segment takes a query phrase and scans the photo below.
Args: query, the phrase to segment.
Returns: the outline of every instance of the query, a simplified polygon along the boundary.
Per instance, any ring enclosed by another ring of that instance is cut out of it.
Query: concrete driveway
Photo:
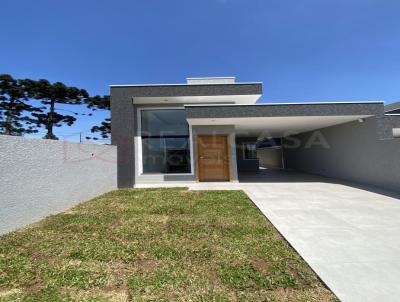
[[[325,283],[342,301],[400,301],[400,199],[388,196],[387,192],[376,193],[367,188],[360,189],[346,184],[335,183],[328,179],[299,173],[280,171],[264,171],[257,175],[242,175],[240,183],[199,183],[187,185],[192,189],[243,189],[256,205],[307,262]]]
[[[249,183],[243,188],[251,199],[280,232],[308,263],[333,292],[343,301],[399,301],[400,297],[400,200],[395,198],[342,184],[332,183],[325,179],[304,175],[303,182],[299,181],[300,175],[289,177],[289,182]]]

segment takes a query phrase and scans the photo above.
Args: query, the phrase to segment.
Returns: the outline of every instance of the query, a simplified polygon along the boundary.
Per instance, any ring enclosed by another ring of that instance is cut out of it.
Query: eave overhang
[[[126,89],[135,97],[156,97],[201,96],[226,95],[262,95],[262,83],[237,83],[233,84],[206,84],[194,85],[182,84],[160,85],[110,85],[111,89]]]
[[[218,118],[263,117],[296,116],[322,116],[361,115],[370,116],[379,115],[383,115],[383,102],[348,102],[344,103],[336,102],[331,102],[329,103],[301,103],[279,104],[265,104],[243,105],[186,105],[185,108],[188,119],[203,118]]]

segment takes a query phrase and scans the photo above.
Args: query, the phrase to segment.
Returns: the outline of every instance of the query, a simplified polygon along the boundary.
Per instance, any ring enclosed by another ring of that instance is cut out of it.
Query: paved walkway
[[[192,189],[243,189],[257,206],[307,262],[341,301],[400,301],[400,199],[368,190],[331,182],[325,179],[303,174],[284,172],[263,172],[257,176],[243,176],[240,183],[198,183],[188,185]]]

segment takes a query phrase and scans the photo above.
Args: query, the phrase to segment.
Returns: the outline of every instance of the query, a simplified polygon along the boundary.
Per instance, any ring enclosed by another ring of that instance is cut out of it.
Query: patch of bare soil
[[[145,271],[151,272],[155,270],[158,267],[159,263],[158,261],[154,260],[138,259],[140,260],[135,261],[135,265],[136,267],[144,270]]]
[[[251,262],[252,266],[257,270],[261,272],[265,272],[269,270],[270,264],[268,262],[263,259],[253,259]]]
[[[7,298],[5,297],[10,296],[14,294],[18,294],[22,292],[21,291],[20,289],[9,289],[7,290],[0,290],[0,298]]]

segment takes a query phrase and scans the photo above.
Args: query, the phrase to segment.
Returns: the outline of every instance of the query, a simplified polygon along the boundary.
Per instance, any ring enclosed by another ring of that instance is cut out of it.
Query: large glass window
[[[141,126],[142,152],[143,174],[160,173],[166,174],[171,173],[190,173],[190,157],[189,128],[186,119],[186,115],[184,110],[176,109],[161,109],[147,110],[141,110]]]

